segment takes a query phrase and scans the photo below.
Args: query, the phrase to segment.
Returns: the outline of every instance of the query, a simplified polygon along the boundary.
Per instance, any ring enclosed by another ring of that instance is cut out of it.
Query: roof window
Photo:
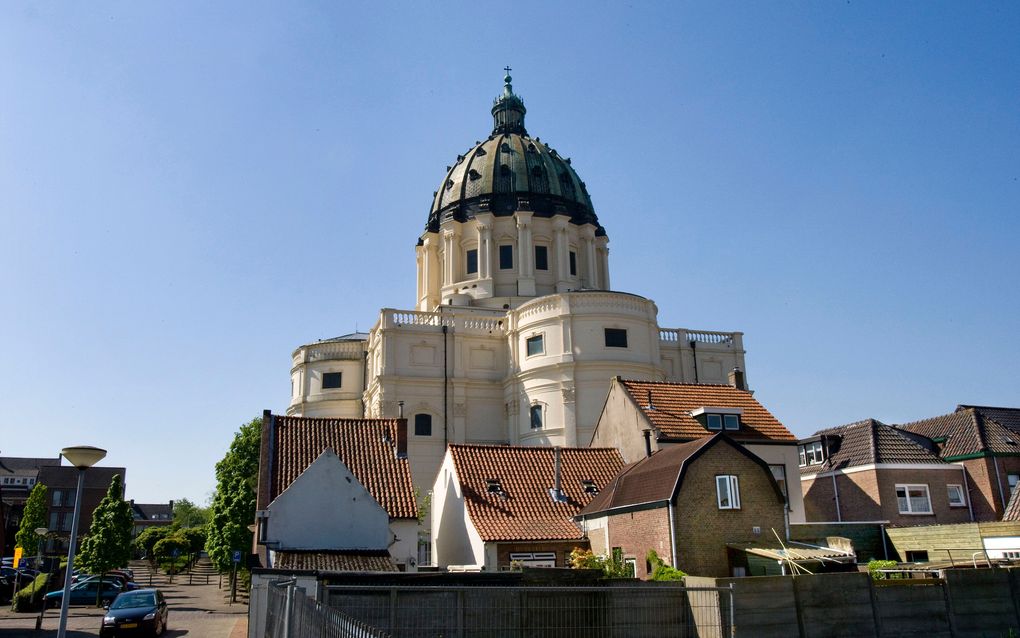
[[[504,499],[508,497],[506,492],[503,487],[499,478],[490,478],[486,480],[487,493],[495,494]]]
[[[599,493],[599,489],[594,480],[592,479],[582,479],[581,483],[583,490],[585,493],[594,495]]]

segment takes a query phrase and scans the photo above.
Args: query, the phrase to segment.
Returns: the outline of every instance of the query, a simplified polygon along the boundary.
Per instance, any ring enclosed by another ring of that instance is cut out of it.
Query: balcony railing
[[[430,312],[384,309],[381,314],[381,327],[385,329],[435,329],[445,326],[455,331],[466,332],[505,333],[505,312],[497,310],[483,310],[475,308],[461,308],[451,307],[438,311]]]
[[[731,346],[740,344],[742,332],[725,332],[683,329],[684,328],[660,328],[659,333],[660,342],[667,344],[675,344],[686,345],[693,341],[700,343]]]

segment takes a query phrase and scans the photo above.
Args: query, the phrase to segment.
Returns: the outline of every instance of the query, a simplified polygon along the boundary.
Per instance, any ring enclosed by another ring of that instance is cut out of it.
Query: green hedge
[[[40,607],[42,603],[43,597],[48,590],[48,585],[51,574],[41,573],[30,583],[19,590],[14,597],[13,606],[13,610],[17,612],[28,612],[37,611]]]

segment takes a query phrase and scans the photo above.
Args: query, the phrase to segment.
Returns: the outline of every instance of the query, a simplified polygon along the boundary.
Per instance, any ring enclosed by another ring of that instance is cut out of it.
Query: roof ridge
[[[645,383],[659,385],[698,387],[723,387],[730,388],[744,392],[751,393],[747,390],[737,388],[728,383],[698,383],[684,382],[662,381],[634,379],[627,379],[619,376],[619,381],[626,383]]]

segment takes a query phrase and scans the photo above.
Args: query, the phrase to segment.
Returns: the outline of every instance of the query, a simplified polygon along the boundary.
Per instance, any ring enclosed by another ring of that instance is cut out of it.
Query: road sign
[[[232,559],[235,564],[237,564],[241,562],[241,551],[239,550],[233,550],[232,555]]]
[[[13,568],[18,569],[20,564],[23,553],[23,549],[20,547],[16,547],[14,551],[13,560]]]

